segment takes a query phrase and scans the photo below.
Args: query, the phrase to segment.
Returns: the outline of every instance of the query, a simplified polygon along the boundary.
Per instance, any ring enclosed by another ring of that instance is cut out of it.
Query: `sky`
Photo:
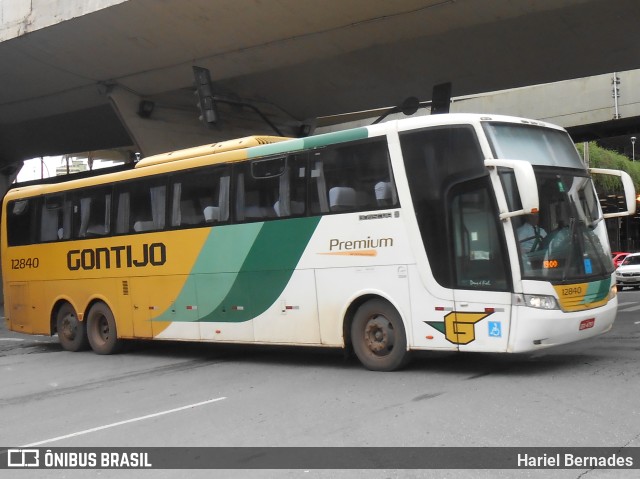
[[[18,182],[22,182],[51,177],[56,175],[56,168],[65,165],[65,161],[63,156],[54,156],[50,157],[37,158],[24,161],[24,165],[18,174],[17,179]],[[102,168],[115,165],[115,162],[99,160],[94,162],[94,169]],[[86,159],[83,159],[84,163],[86,164]]]

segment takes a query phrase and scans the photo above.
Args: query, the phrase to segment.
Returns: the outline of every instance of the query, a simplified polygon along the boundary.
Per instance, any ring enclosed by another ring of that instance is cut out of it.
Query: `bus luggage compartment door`
[[[29,287],[29,283],[25,282],[13,282],[9,284],[9,293],[8,297],[11,298],[10,302],[7,306],[6,314],[10,321],[10,329],[14,331],[26,333],[32,333],[31,314]]]

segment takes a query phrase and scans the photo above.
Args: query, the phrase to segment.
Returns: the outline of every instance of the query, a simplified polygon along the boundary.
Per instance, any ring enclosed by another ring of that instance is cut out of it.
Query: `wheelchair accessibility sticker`
[[[488,333],[490,337],[498,338],[502,338],[502,333],[501,322],[495,321],[489,321],[488,324]]]

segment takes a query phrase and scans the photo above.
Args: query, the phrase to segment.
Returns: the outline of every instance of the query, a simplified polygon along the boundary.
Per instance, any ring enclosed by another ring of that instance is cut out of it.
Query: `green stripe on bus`
[[[298,151],[305,149],[316,148],[324,146],[363,139],[368,137],[368,129],[363,127],[344,131],[329,133],[283,142],[258,146],[247,149],[248,158],[251,159],[274,154]]]
[[[268,222],[264,223],[229,292],[221,302],[207,314],[199,319],[204,322],[243,322],[254,318],[265,312],[279,297],[288,283],[304,251],[320,220],[320,217],[312,217]]]
[[[265,223],[259,222],[253,223],[232,225],[213,228],[204,244],[191,273],[193,274],[224,273],[237,272],[241,270],[246,257],[253,247]]]
[[[183,321],[190,322],[195,319],[175,312],[184,312],[187,305],[192,305],[197,302],[199,307],[205,311],[209,311],[220,305],[231,289],[244,262],[255,243],[264,223],[252,223],[248,224],[223,226],[212,228],[181,291],[170,307],[152,321]]]
[[[609,294],[611,285],[611,279],[602,280],[588,283],[588,288],[583,300],[582,304],[588,304],[602,300]]]
[[[153,321],[191,321],[195,320],[173,313],[184,310],[183,306],[197,301],[200,322],[244,322],[262,314],[276,301],[288,283],[311,237],[320,221],[320,216],[213,228],[196,262],[179,295],[168,310],[157,317]]]
[[[368,138],[368,129],[363,127],[349,130],[307,137],[303,139],[305,148],[316,148],[328,145],[358,140]]]

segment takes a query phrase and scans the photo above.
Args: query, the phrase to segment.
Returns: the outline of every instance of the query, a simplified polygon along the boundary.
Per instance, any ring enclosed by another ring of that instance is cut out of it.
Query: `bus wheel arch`
[[[94,300],[89,305],[85,317],[88,341],[91,347],[95,353],[105,355],[114,354],[120,351],[122,345],[122,341],[118,336],[116,322],[112,310],[107,303],[101,300]]]
[[[343,329],[345,344],[350,346],[362,364],[368,369],[378,371],[391,371],[399,369],[406,365],[409,359],[407,332],[401,315],[396,307],[388,300],[378,295],[364,295],[351,303],[346,313]]]
[[[59,341],[64,350],[75,352],[89,349],[89,343],[86,328],[86,321],[79,320],[76,310],[71,303],[65,300],[60,300],[53,306],[51,317],[51,333],[57,332]]]

